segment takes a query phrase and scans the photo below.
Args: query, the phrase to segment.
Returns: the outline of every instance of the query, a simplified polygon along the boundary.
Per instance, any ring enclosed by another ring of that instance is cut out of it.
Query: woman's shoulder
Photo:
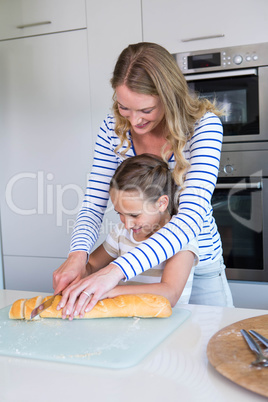
[[[204,126],[205,125],[212,124],[216,124],[220,126],[222,126],[222,123],[219,117],[215,113],[211,112],[206,112],[201,118],[201,119],[196,122],[195,125],[195,130],[200,127]]]

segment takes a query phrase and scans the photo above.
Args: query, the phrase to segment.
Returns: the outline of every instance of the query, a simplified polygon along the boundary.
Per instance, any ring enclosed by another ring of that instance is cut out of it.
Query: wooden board
[[[243,387],[261,395],[268,397],[268,367],[264,368],[259,368],[251,365],[251,362],[255,360],[256,356],[249,348],[240,332],[241,329],[250,330],[254,330],[262,334],[263,336],[268,337],[268,315],[263,315],[261,316],[255,317],[243,320],[235,323],[222,329],[213,336],[210,340],[207,347],[207,355],[210,362],[215,369],[224,376]]]
[[[43,318],[37,321],[11,320],[8,316],[10,306],[0,310],[0,355],[36,359],[106,368],[116,368],[121,369],[136,365],[184,322],[192,314],[189,310],[182,308],[174,308],[171,316],[167,318],[107,318],[76,320],[71,321],[51,318]]]

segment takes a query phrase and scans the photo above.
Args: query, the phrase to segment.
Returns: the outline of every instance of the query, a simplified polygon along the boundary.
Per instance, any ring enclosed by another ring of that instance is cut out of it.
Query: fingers
[[[72,320],[74,316],[79,315],[83,307],[85,308],[87,304],[91,297],[92,292],[89,287],[88,282],[90,282],[90,278],[85,278],[77,283],[70,286],[63,292],[62,298],[57,308],[58,309],[63,308],[62,312],[62,316],[63,320],[67,315]]]
[[[56,271],[53,274],[53,282],[54,294],[56,294],[62,292],[70,283],[69,279],[64,277],[64,273],[63,275],[60,275],[60,273]]]
[[[103,296],[118,284],[119,281],[122,277],[122,272],[118,267],[109,265],[97,272],[79,281],[77,279],[62,292],[63,294],[61,301],[58,306],[58,309],[62,308],[62,317],[64,320],[68,315],[71,321],[76,316],[80,314],[83,316],[85,311],[86,312],[90,311]]]
[[[81,319],[84,315],[85,309],[88,303],[92,296],[91,295],[89,292],[90,291],[82,291],[82,292],[77,300],[76,300],[73,311],[69,316],[69,318],[71,321],[74,317],[79,315]]]

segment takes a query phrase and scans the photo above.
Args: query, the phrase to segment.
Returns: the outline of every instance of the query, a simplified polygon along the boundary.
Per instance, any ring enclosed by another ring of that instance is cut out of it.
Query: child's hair
[[[178,204],[178,189],[168,165],[164,160],[157,156],[146,153],[125,159],[122,163],[116,170],[110,184],[110,190],[113,189],[121,190],[129,192],[137,191],[142,193],[146,199],[153,203],[157,201],[162,195],[168,195],[169,199],[168,210],[171,216],[177,214]]]

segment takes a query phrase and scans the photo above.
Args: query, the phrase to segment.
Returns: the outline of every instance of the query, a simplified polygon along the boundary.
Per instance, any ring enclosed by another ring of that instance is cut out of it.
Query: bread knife
[[[31,320],[38,315],[43,311],[50,307],[52,304],[56,296],[60,295],[62,293],[57,293],[59,294],[54,295],[50,298],[48,299],[44,302],[32,310],[30,318]]]

